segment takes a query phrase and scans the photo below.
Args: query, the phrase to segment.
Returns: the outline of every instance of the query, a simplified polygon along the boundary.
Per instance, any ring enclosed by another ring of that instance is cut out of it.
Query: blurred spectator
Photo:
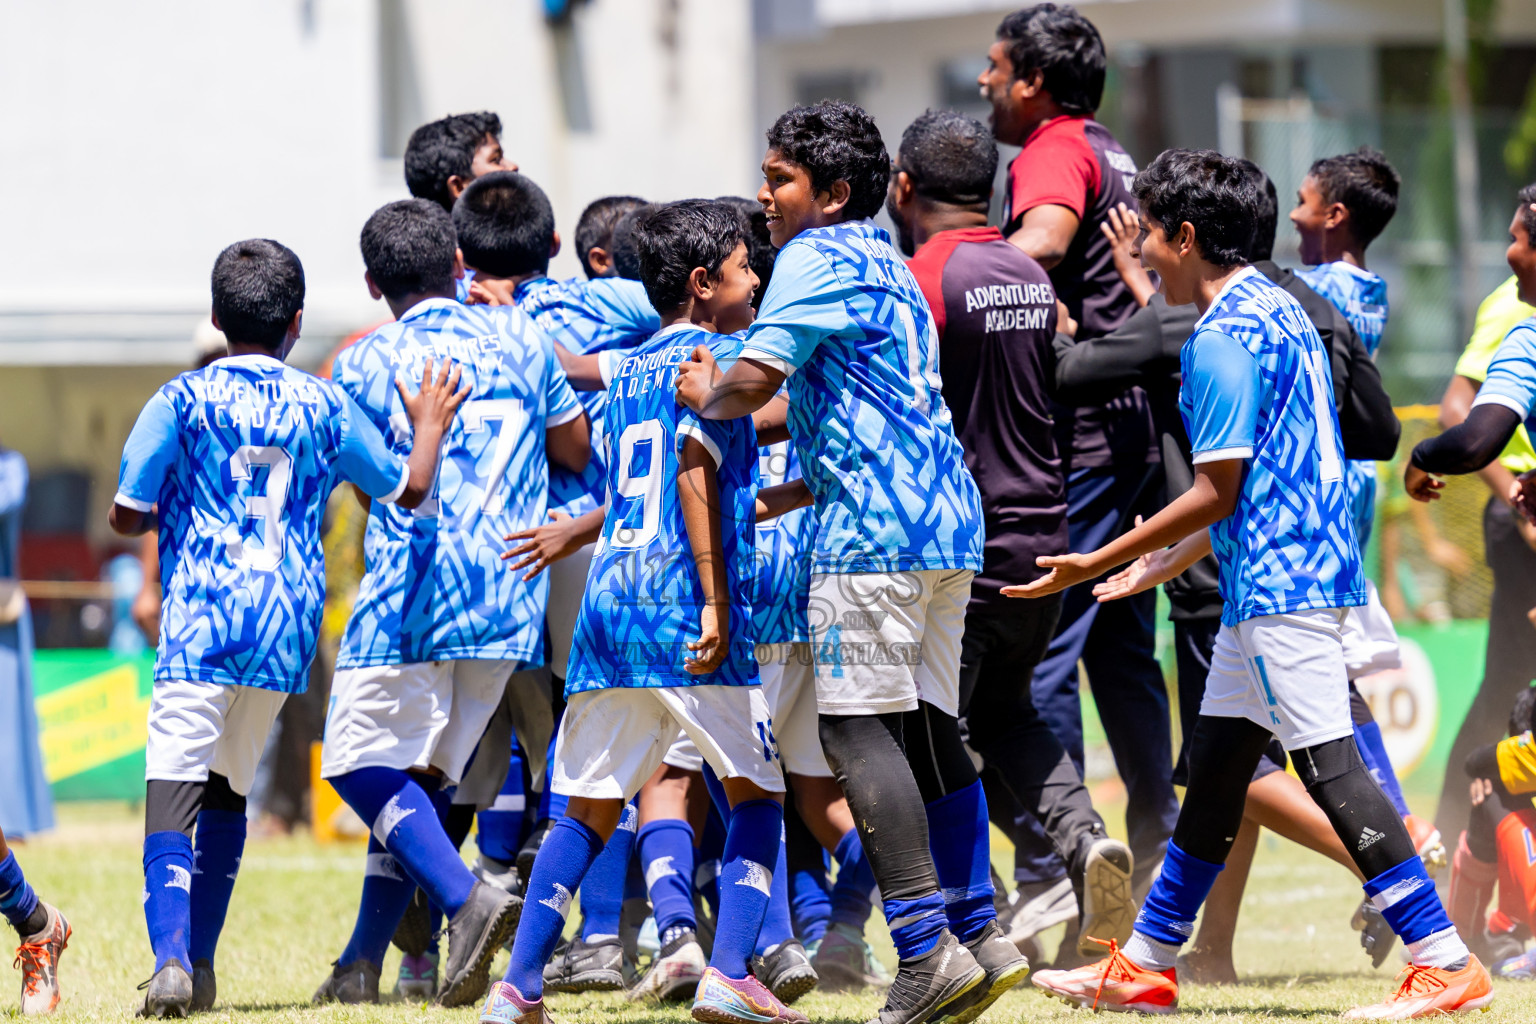
[[[1470,797],[1464,780],[1456,770],[1474,750],[1503,737],[1508,710],[1516,695],[1536,677],[1536,631],[1528,615],[1536,604],[1536,528],[1510,509],[1507,499],[1514,476],[1536,468],[1536,455],[1522,426],[1497,460],[1477,472],[1492,492],[1484,510],[1483,523],[1486,559],[1494,578],[1484,676],[1451,749],[1435,822],[1445,835],[1457,835],[1470,812]],[[1479,308],[1472,335],[1441,401],[1441,424],[1448,428],[1464,421],[1502,339],[1516,324],[1536,313],[1536,309],[1520,301],[1514,276],[1490,294]]]
[[[30,611],[19,583],[20,527],[29,479],[27,462],[20,453],[0,447],[0,781],[0,829],[12,839],[52,828],[54,823],[53,804],[43,765],[31,678],[33,636]]]

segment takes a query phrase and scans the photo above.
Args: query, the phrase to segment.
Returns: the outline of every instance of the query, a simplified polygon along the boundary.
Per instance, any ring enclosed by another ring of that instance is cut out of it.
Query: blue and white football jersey
[[[555,341],[577,355],[634,348],[657,331],[661,324],[640,282],[618,278],[557,281],[547,276],[522,282],[514,293],[514,301]],[[577,516],[603,505],[605,473],[600,442],[604,406],[608,400],[606,391],[584,391],[577,394],[592,419],[594,457],[581,475],[559,467],[551,467],[549,507]]]
[[[753,638],[758,643],[809,642],[811,638],[807,616],[810,576],[815,540],[815,516],[812,508],[800,508],[756,525],[756,583],[752,598]],[[801,477],[799,461],[793,443],[788,441],[759,447],[758,487],[762,489]]]
[[[724,421],[704,420],[676,402],[676,367],[698,345],[707,343],[722,361],[734,361],[741,336],[722,336],[682,323],[659,332],[624,360],[612,382],[606,414],[607,486],[612,498],[590,569],[576,625],[566,694],[610,687],[668,687],[698,685],[746,685],[758,682],[751,623],[755,508],[758,455],[751,418]],[[728,653],[719,668],[707,675],[689,675],[684,667],[688,643],[697,639],[704,599],[678,496],[678,452],[687,436],[697,439],[716,459],[722,534],[721,558],[725,566],[729,594]]]
[[[969,471],[941,391],[937,340],[930,309],[917,282],[882,230],[867,219],[801,232],[782,249],[756,321],[747,333],[742,356],[771,365],[788,374],[789,426],[818,515],[814,571],[834,573],[981,568],[984,531],[979,492]]]
[[[160,388],[143,409],[124,447],[116,503],[142,512],[158,505],[160,567],[163,598],[155,679],[243,685],[297,694],[305,690],[319,632],[325,588],[321,527],[328,497],[338,482],[351,481],[382,506],[397,500],[409,480],[405,461],[390,451],[379,431],[342,388],[267,356],[246,353],[180,375]]]
[[[1522,321],[1508,332],[1496,352],[1489,366],[1487,375],[1472,405],[1497,404],[1516,412],[1529,430],[1536,425],[1536,316]]]
[[[1359,549],[1349,515],[1329,355],[1299,302],[1251,268],[1245,268],[1225,286],[1181,350],[1180,405],[1196,464],[1238,458],[1249,462],[1234,514],[1210,527],[1223,603],[1222,623],[1230,626],[1254,617],[1310,609],[1358,606],[1365,602],[1365,583]]]
[[[1382,278],[1369,271],[1338,261],[1299,271],[1298,276],[1317,292],[1325,297],[1344,315],[1373,357],[1379,349],[1388,317],[1387,285]],[[1369,460],[1350,460],[1346,466],[1346,484],[1348,488],[1351,514],[1362,553],[1367,546],[1374,526],[1377,471],[1375,463]]]
[[[510,307],[467,306],[448,299],[428,299],[343,351],[335,360],[334,376],[401,454],[410,451],[413,430],[394,383],[397,373],[414,389],[429,358],[437,371],[450,358],[462,366],[462,384],[472,389],[444,439],[442,460],[432,494],[415,511],[373,505],[365,539],[366,571],[338,654],[338,668],[393,665],[452,659],[499,659],[541,664],[548,588],[546,573],[527,583],[501,560],[505,535],[546,522],[548,475],[544,431],[583,414],[547,338],[522,312]]]

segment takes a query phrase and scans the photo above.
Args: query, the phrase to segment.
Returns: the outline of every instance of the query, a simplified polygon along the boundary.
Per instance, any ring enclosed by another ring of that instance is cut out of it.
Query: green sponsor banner
[[[33,679],[45,767],[56,800],[142,800],[144,791],[146,725],[154,659],[153,652],[127,658],[104,650],[39,650],[34,654]]]

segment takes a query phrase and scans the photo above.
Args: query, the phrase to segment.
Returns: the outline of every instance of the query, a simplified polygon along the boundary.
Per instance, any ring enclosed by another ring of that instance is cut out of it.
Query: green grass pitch
[[[475,1021],[472,1009],[449,1010],[387,1000],[381,1007],[312,1007],[308,1000],[350,934],[364,859],[362,846],[322,846],[300,837],[249,843],[218,957],[219,1006],[206,1020],[380,1024]],[[1231,987],[1187,986],[1181,996],[1184,1013],[1220,1021],[1253,1022],[1267,1019],[1328,1020],[1357,1002],[1377,1000],[1389,991],[1400,962],[1395,955],[1380,971],[1372,971],[1347,922],[1360,891],[1346,871],[1266,835],[1250,882],[1236,949],[1237,966],[1246,983]],[[63,907],[75,930],[60,967],[65,993],[58,1019],[85,1022],[126,1020],[138,1005],[136,986],[147,978],[152,965],[141,909],[140,824],[125,807],[66,805],[57,832],[15,848],[28,877],[42,897]],[[638,1007],[613,994],[551,997],[551,1008],[559,1021],[580,1024],[654,1024],[689,1020],[686,1007]],[[1086,1020],[1086,1012],[1046,998],[1026,983],[999,1002],[983,1019],[997,1023]],[[862,1022],[879,1008],[877,996],[811,994],[796,1005],[814,1021]],[[1496,1002],[1477,1024],[1536,1021],[1536,983],[1496,982]],[[19,973],[12,973],[0,998],[0,1013],[16,1014]],[[893,957],[882,927],[875,925],[871,937],[889,964]],[[398,956],[392,951],[385,965],[384,984],[392,987]]]

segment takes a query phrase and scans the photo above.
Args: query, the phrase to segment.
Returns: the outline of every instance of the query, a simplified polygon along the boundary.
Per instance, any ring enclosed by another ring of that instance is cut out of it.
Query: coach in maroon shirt
[[[1001,586],[1042,575],[1036,558],[1067,551],[1066,498],[1049,405],[1055,370],[1056,293],[1043,267],[985,224],[998,150],[985,125],[952,111],[928,111],[905,130],[886,203],[906,252],[915,254],[909,264],[932,310],[938,337],[944,396],[982,499],[986,530],[983,569],[974,579],[961,648],[960,712],[967,717],[970,744],[1023,807],[1043,826],[1083,898],[1083,932],[1101,937],[1128,933],[1135,911],[1130,892],[1131,854],[1128,846],[1108,837],[1073,761],[1032,702],[1031,676],[1051,640],[1061,605],[1057,600],[1012,600],[999,595]]]
[[[1109,243],[1100,229],[1110,209],[1121,202],[1136,206],[1129,187],[1137,169],[1126,151],[1093,116],[1102,96],[1107,56],[1094,25],[1069,5],[1044,3],[1015,12],[1002,21],[979,83],[992,106],[991,128],[998,141],[1023,148],[1009,168],[1003,230],[1009,241],[1043,265],[1086,341],[1113,330],[1138,307],[1113,266]],[[1056,637],[1035,675],[1035,704],[1081,766],[1082,742],[1078,663],[1084,663],[1114,759],[1128,790],[1127,825],[1141,883],[1160,860],[1179,810],[1170,777],[1171,727],[1166,690],[1154,654],[1155,596],[1149,593],[1105,606],[1096,605],[1086,585],[1066,593]],[[1135,514],[1151,514],[1161,502],[1162,482],[1146,396],[1137,388],[1097,406],[1056,407],[1056,433],[1067,489],[1070,550],[1090,551],[1129,527]],[[1037,894],[1045,903],[1016,916],[1018,936],[1047,925],[1061,912],[1065,890],[1043,844],[1021,837],[1016,864],[1025,906]]]

